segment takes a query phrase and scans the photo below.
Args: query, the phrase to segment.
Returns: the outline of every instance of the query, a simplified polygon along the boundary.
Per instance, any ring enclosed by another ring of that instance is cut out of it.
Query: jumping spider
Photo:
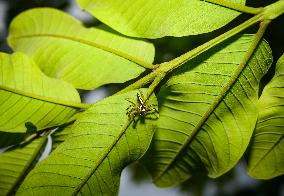
[[[139,89],[139,93],[137,93],[137,103],[132,102],[134,101],[126,100],[132,104],[127,108],[127,114],[129,118],[130,119],[134,121],[135,124],[137,122],[136,118],[137,116],[139,121],[140,117],[143,117],[143,119],[149,114],[153,114],[158,113],[157,109],[154,107],[158,105],[147,105],[146,102],[148,100],[145,100],[143,95],[141,91]],[[158,118],[156,115],[154,116],[157,118]]]

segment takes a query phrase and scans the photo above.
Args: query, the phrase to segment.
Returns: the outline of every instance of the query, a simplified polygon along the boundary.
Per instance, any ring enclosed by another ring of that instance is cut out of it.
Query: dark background
[[[236,196],[240,195],[275,196],[284,196],[284,177],[282,176],[266,181],[260,181],[254,180],[247,176],[245,169],[245,161],[241,161],[235,169],[219,178],[212,180],[203,175],[191,179],[174,189],[174,195],[185,195],[189,194],[198,195],[232,195]],[[76,10],[74,1],[68,0],[0,0],[0,52],[12,53],[11,49],[7,45],[6,40],[9,23],[16,15],[25,10],[35,7],[52,7],[64,10],[80,19],[89,27],[101,23],[87,14]],[[156,51],[155,63],[159,63],[170,60],[195,47],[215,37],[250,17],[249,15],[243,14],[229,24],[222,28],[213,32],[205,34],[178,38],[172,37],[167,37],[154,40],[149,40],[155,45]],[[267,75],[263,78],[261,86],[263,86],[273,77],[276,61],[284,52],[284,14],[271,23],[266,32],[265,37],[273,51],[274,63]],[[149,177],[144,170],[139,164],[133,164],[127,171],[127,178],[134,182],[135,186],[141,187],[143,183],[149,183]],[[256,7],[264,6],[274,2],[273,0],[260,1],[252,0],[246,4]],[[245,31],[245,33],[254,33],[257,29],[257,25]],[[122,182],[123,187],[121,191],[129,192],[130,188]],[[152,195],[157,195],[157,192],[153,193]]]

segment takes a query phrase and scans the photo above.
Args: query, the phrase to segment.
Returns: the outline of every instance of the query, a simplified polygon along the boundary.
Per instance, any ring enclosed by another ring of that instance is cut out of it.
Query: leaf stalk
[[[280,0],[263,8],[253,8],[245,6],[233,7],[237,5],[235,4],[226,2],[223,0],[205,0],[205,1],[217,4],[223,6],[241,11],[248,13],[252,14],[256,14],[256,15],[236,27],[225,33],[220,35],[217,37],[204,44],[199,46],[192,50],[170,61],[159,64],[153,65],[157,69],[153,69],[151,73],[145,76],[137,81],[131,85],[122,90],[117,93],[118,94],[124,93],[128,91],[133,90],[140,88],[153,81],[155,81],[155,84],[149,86],[151,87],[148,94],[152,93],[154,89],[153,88],[157,86],[164,76],[185,63],[213,47],[226,40],[261,21],[265,21],[265,24],[267,24],[272,20],[276,18],[284,13],[284,0]],[[160,77],[161,74],[163,77],[155,80],[156,77]]]

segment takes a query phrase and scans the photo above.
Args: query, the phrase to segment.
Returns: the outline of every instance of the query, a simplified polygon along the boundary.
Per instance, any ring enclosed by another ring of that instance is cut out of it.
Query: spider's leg
[[[139,123],[140,118],[138,116],[138,118],[134,120],[133,125],[134,128],[136,128],[138,121]],[[137,117],[136,115],[135,117]]]
[[[159,114],[158,110],[155,108],[153,107],[146,113],[154,115],[148,119],[158,119],[159,118],[158,114]]]
[[[133,110],[133,106],[131,105],[129,106],[128,106],[126,110],[128,111],[126,112],[131,112],[129,111]]]
[[[151,104],[153,105],[149,105],[148,108],[149,111],[153,111],[158,113],[157,106],[159,105],[155,104]]]
[[[154,112],[155,113],[159,113],[159,111],[155,108],[153,108]]]
[[[136,105],[137,104],[133,102],[133,101],[128,98],[126,100],[132,104],[132,105]]]
[[[151,114],[155,113],[159,113],[157,109],[153,107],[151,108],[150,109],[147,113]]]
[[[155,117],[151,116],[152,117],[148,116],[145,116],[144,119],[155,120],[159,118],[156,116]]]
[[[131,103],[127,108],[126,111],[127,109],[127,114],[131,113],[134,109],[135,111],[136,104],[130,100],[126,99],[127,101]]]
[[[153,114],[155,117],[155,119],[158,119],[159,117],[159,115],[158,117],[156,112],[153,113]]]
[[[126,111],[128,112],[126,113],[129,118],[131,117],[131,109],[130,111]]]
[[[132,105],[130,105],[127,109],[127,113],[125,114],[127,114],[129,119],[132,120],[135,115],[136,111],[135,112],[135,107]]]
[[[135,111],[133,117],[133,127],[135,128],[139,119],[136,119],[137,115],[137,111]]]

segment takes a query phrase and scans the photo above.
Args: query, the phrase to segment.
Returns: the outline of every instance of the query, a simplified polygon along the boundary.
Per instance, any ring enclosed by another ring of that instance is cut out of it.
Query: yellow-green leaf
[[[101,28],[87,28],[82,25],[80,21],[61,11],[49,8],[37,8],[22,13],[15,18],[10,25],[8,41],[10,46],[15,50],[24,52],[33,57],[44,73],[51,77],[62,79],[72,84],[77,88],[90,90],[109,83],[122,83],[138,76],[153,62],[154,56],[154,49],[153,45],[143,40],[132,39],[114,33]]]
[[[252,138],[251,150],[249,155],[248,170],[249,175],[257,179],[270,179],[277,176],[284,174],[284,55],[278,60],[276,67],[275,75],[271,81],[266,85],[260,98],[258,104],[259,116],[255,131]]]
[[[80,97],[76,89],[66,82],[51,78],[50,78],[43,74],[36,64],[27,56],[22,53],[15,53],[11,55],[3,53],[0,53],[0,130],[8,132],[26,132],[25,122],[29,122],[36,126],[38,130],[59,125],[69,121],[72,116],[77,112],[81,105],[80,102]]]
[[[128,93],[107,98],[97,103],[82,114],[71,128],[71,134],[62,144],[58,146],[48,158],[39,163],[31,173],[27,177],[16,194],[21,195],[43,195],[47,193],[51,195],[117,195],[119,187],[119,182],[122,169],[127,165],[143,156],[147,149],[151,141],[154,129],[155,119],[149,119],[150,115],[144,119],[140,118],[136,125],[130,124],[130,120],[127,114],[127,108],[131,105],[128,99],[135,103],[137,102],[136,93],[139,91],[132,91]],[[146,104],[156,104],[156,98],[152,95]]]
[[[129,36],[149,38],[157,38],[167,36],[175,36],[179,37],[181,36],[192,35],[210,32],[224,26],[240,14],[240,12],[200,0],[130,0],[76,0],[81,8],[89,12],[98,19],[100,20],[114,29],[124,34]],[[225,0],[231,3],[244,5],[246,0]]]
[[[20,184],[29,170],[33,167],[36,162],[41,154],[42,151],[45,146],[47,139],[47,135],[43,136],[43,137],[36,139],[30,143],[25,146],[18,147],[5,152],[0,155],[0,196],[13,195],[15,194],[17,188]]]
[[[258,97],[259,83],[262,76],[266,73],[270,66],[272,61],[271,51],[267,43],[264,40],[259,46],[246,66],[238,76],[234,75],[237,71],[239,65],[242,61],[252,42],[252,35],[243,35],[231,39],[213,48],[189,62],[175,72],[174,76],[170,78],[162,88],[158,96],[159,104],[160,117],[158,121],[153,144],[150,149],[149,156],[146,160],[147,166],[151,172],[155,183],[159,186],[169,186],[180,183],[191,177],[197,171],[202,170],[206,172],[209,177],[215,178],[225,173],[235,166],[245,151],[247,147],[254,129],[258,114],[256,104]],[[229,90],[223,91],[229,87]]]

